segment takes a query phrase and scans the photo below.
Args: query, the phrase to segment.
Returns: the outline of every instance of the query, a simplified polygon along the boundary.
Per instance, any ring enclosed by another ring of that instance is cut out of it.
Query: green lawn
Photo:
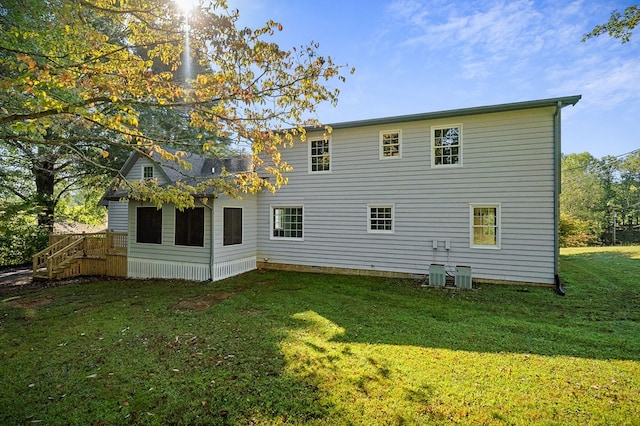
[[[563,251],[561,265],[567,296],[559,297],[549,288],[485,285],[470,291],[424,288],[415,281],[257,271],[217,283],[199,284],[170,281],[109,281],[68,285],[37,291],[7,293],[0,297],[0,424],[70,424],[87,425],[138,424],[312,424],[323,425],[424,424],[551,425],[640,425],[640,247],[609,249],[580,249]]]

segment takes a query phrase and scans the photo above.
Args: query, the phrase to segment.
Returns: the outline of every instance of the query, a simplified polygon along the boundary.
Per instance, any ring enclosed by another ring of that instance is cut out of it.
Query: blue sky
[[[285,29],[274,38],[284,49],[314,41],[320,44],[320,54],[331,56],[335,62],[356,67],[356,74],[348,76],[346,84],[335,84],[342,90],[337,108],[327,105],[319,110],[319,120],[329,123],[515,102],[580,94],[584,97],[576,106],[563,108],[563,153],[588,152],[597,157],[608,155],[617,156],[640,148],[640,30],[626,45],[605,36],[582,43],[580,38],[597,24],[606,22],[613,9],[623,10],[629,3],[617,1],[580,0],[576,1],[485,0],[473,1],[429,0],[230,0],[229,5],[240,10],[242,24],[255,27],[270,19],[280,22]]]

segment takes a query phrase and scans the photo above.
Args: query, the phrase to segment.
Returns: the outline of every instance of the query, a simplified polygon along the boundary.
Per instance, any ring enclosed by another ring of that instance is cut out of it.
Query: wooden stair
[[[33,279],[55,280],[74,277],[80,275],[80,265],[78,260],[82,257],[86,256],[86,236],[69,236],[60,240],[33,256]]]

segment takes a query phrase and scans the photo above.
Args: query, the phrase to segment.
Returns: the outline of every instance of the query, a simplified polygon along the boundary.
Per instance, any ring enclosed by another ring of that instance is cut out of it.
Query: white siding
[[[128,232],[128,201],[108,201],[108,207],[107,229],[114,232]]]
[[[245,195],[242,200],[234,199],[223,197],[216,199],[214,203],[214,216],[213,220],[214,234],[214,261],[213,268],[214,280],[221,279],[254,269],[256,268],[257,232],[257,200],[255,195]],[[224,246],[223,241],[223,209],[226,207],[237,207],[242,208],[243,226],[243,233],[242,244]]]
[[[153,166],[154,170],[154,176],[157,180],[160,185],[168,183],[166,176],[162,171],[159,165],[155,163],[147,158],[143,157],[139,157],[127,175],[127,179],[131,181],[142,180],[143,178],[143,168],[146,166]]]
[[[426,274],[430,263],[444,263],[452,272],[456,265],[470,265],[476,278],[551,284],[554,277],[553,108],[538,109],[419,121],[394,126],[402,130],[402,159],[382,162],[379,158],[379,131],[388,129],[388,125],[334,130],[332,134],[331,174],[308,174],[307,169],[307,143],[298,143],[293,148],[283,150],[283,158],[294,167],[287,184],[275,194],[262,193],[258,205],[258,259],[269,258],[269,262],[290,264]],[[500,250],[470,249],[469,203],[501,203],[502,225]],[[462,167],[431,168],[430,126],[460,122],[464,128],[462,144],[464,162]],[[304,241],[270,241],[270,205],[304,205]],[[367,205],[394,205],[394,234],[367,233]],[[439,240],[437,249],[433,250],[433,240]],[[449,241],[451,249],[445,251],[445,241]]]

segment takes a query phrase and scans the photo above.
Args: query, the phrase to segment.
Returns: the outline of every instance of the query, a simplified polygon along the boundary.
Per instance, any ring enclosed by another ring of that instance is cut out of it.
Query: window
[[[488,205],[470,205],[471,225],[470,236],[472,248],[500,248],[500,204]]]
[[[380,159],[384,159],[401,158],[401,130],[394,130],[392,131],[386,131],[380,132]]]
[[[190,246],[195,246],[204,247],[204,208],[202,207],[196,208],[186,209],[182,211],[176,210],[175,213],[175,245]]]
[[[432,127],[431,131],[432,143],[432,166],[458,166],[462,164],[462,125],[450,125],[452,126]]]
[[[156,207],[138,207],[136,210],[136,243],[144,243],[161,244],[162,240],[162,210],[157,209]]]
[[[242,244],[242,238],[243,234],[242,227],[242,208],[225,208],[223,210],[223,246]]]
[[[330,172],[330,139],[322,139],[320,140],[311,140],[309,144],[310,153],[309,151],[309,172]]]
[[[271,237],[275,239],[281,238],[292,239],[303,239],[303,207],[272,207],[271,225],[272,233]]]
[[[368,206],[368,231],[372,233],[392,233],[394,230],[394,206]]]
[[[154,170],[153,166],[143,166],[143,179],[152,179],[154,176]]]

